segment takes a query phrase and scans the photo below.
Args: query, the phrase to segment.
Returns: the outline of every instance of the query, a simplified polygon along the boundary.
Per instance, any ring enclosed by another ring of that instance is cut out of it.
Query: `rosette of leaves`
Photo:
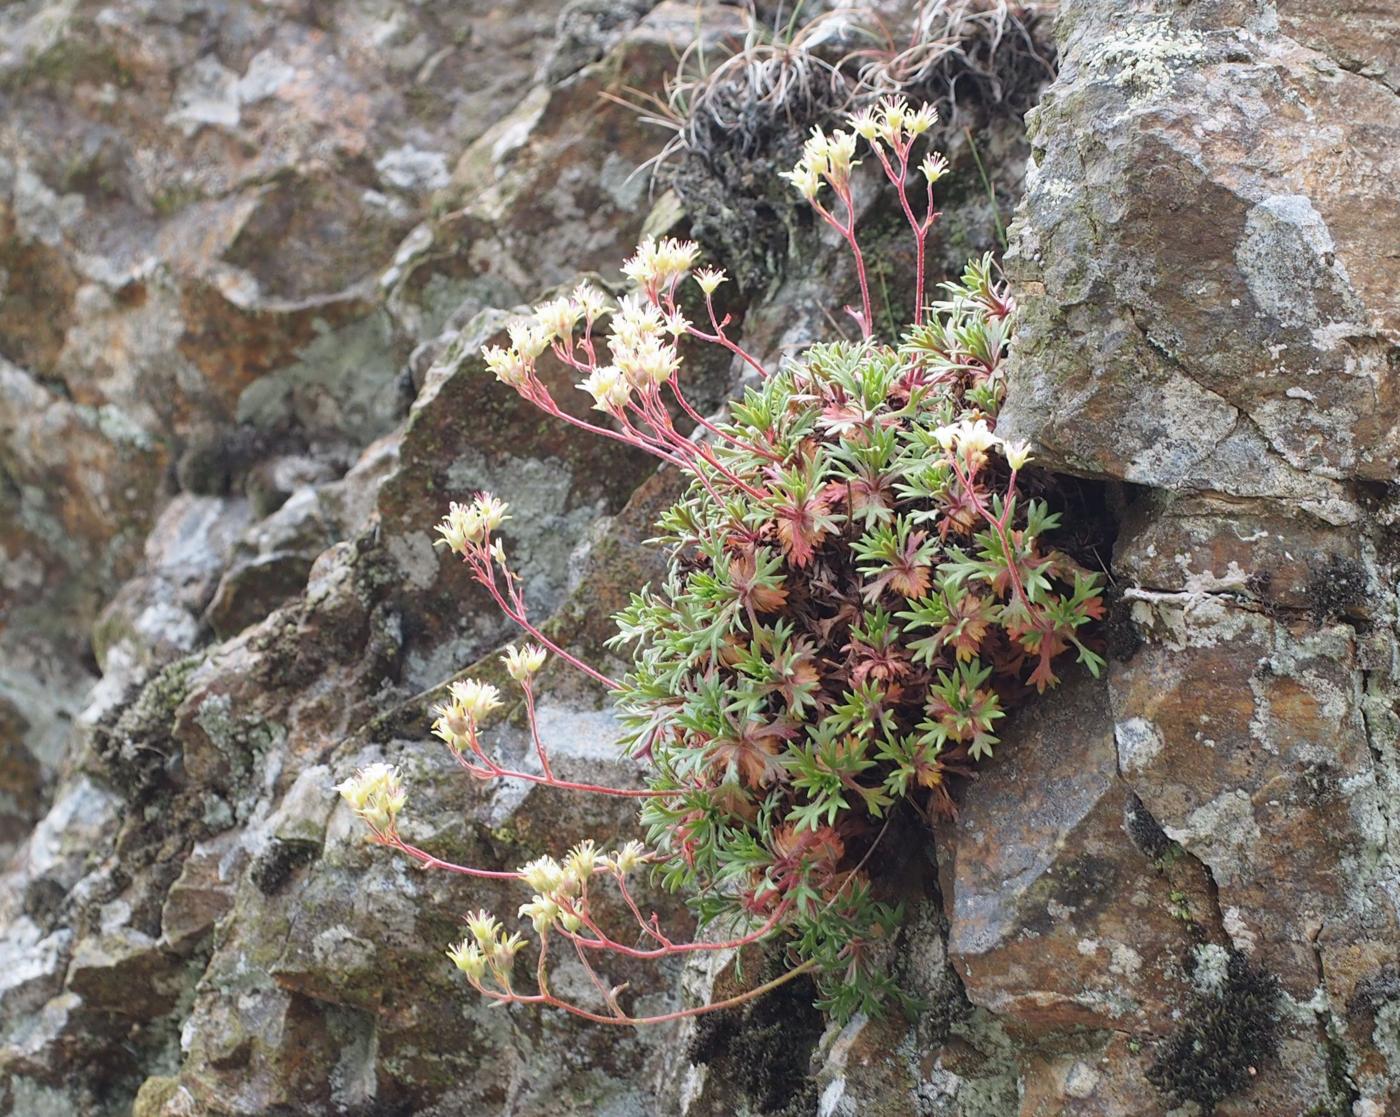
[[[1001,718],[1028,695],[1054,685],[1063,661],[1072,656],[1096,674],[1103,664],[1081,630],[1101,614],[1100,579],[1046,541],[1060,520],[1041,500],[1023,499],[1016,482],[1026,451],[1002,443],[993,432],[1004,389],[1002,365],[1015,307],[985,259],[976,261],[897,347],[870,340],[817,345],[747,392],[713,446],[719,463],[734,476],[761,481],[762,499],[698,479],[658,524],[671,561],[665,582],[638,594],[618,616],[614,645],[630,650],[634,664],[616,697],[632,753],[650,761],[652,788],[669,793],[646,800],[642,818],[666,885],[690,894],[701,923],[781,914],[792,952],[815,963],[826,1009],[840,1019],[898,993],[873,960],[898,925],[898,906],[879,892],[880,839],[893,812],[906,806],[927,815],[954,810],[949,783],[992,755]]]

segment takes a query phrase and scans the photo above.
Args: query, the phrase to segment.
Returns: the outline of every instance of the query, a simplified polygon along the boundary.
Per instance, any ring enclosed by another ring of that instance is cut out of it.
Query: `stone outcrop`
[[[1113,782],[1210,883],[1204,906],[1177,886],[1201,939],[1242,955],[1281,985],[1284,1017],[1281,1054],[1218,1112],[1388,1113],[1400,1106],[1400,1051],[1382,1017],[1397,1010],[1357,991],[1388,988],[1400,952],[1400,761],[1396,738],[1396,557],[1391,487],[1400,461],[1400,292],[1388,263],[1400,250],[1400,212],[1392,182],[1400,155],[1400,105],[1382,26],[1359,38],[1365,5],[1222,4],[1192,5],[1064,4],[1062,73],[1029,124],[1036,164],[1007,263],[1026,308],[1003,428],[1036,441],[1049,465],[1099,480],[1123,511],[1113,562],[1125,642],[1107,674],[1107,710],[1069,738],[1059,766],[1088,764],[1092,741],[1111,731],[1117,754]],[[1173,974],[1153,972],[1158,941],[1145,917],[1107,939],[1146,958],[1117,984],[1123,997],[1162,996]],[[1002,991],[984,975],[967,992],[989,1008]],[[1171,1032],[1172,1019],[1160,1018],[1113,1030]],[[1057,996],[1093,987],[1075,979],[1067,990],[1044,972]]]
[[[446,501],[488,486],[516,506],[508,534],[536,617],[602,661],[610,613],[657,570],[645,540],[677,481],[619,446],[574,437],[489,380],[475,354],[522,301],[617,264],[641,231],[752,222],[751,284],[729,307],[764,356],[818,337],[853,279],[799,214],[721,173],[682,203],[636,170],[664,141],[603,93],[660,92],[680,53],[742,36],[743,12],[725,5],[533,1],[473,11],[444,5],[191,8],[30,0],[0,14],[0,849],[0,1114],[678,1114],[1185,1117],[1200,1113],[1381,1117],[1400,1110],[1400,774],[1397,423],[1400,100],[1393,18],[1361,0],[1323,6],[1292,0],[1063,0],[1055,28],[1061,69],[1023,130],[972,81],[944,138],[956,161],[935,266],[996,247],[994,201],[1021,198],[1005,264],[1023,310],[1002,432],[1034,441],[1041,466],[1081,478],[1078,500],[1114,528],[1101,556],[1113,586],[1105,678],[1074,677],[1017,716],[952,820],[908,832],[909,917],[889,960],[919,1011],[827,1028],[806,990],[701,1024],[623,1035],[475,1001],[440,956],[468,907],[514,910],[509,891],[425,872],[370,846],[329,788],[362,762],[395,761],[413,789],[406,836],[449,857],[507,867],[585,835],[630,835],[631,811],[468,781],[428,738],[428,709],[443,683],[478,661],[487,672],[510,629],[430,538]],[[602,695],[547,670],[540,714],[561,771],[622,784],[640,775],[615,749]],[[656,1011],[732,987],[733,971],[615,966]],[[804,121],[766,152],[709,151],[710,166],[771,174]],[[1036,91],[1055,52],[1042,22],[1026,49],[1018,96]],[[697,362],[694,396],[716,407],[741,370]],[[516,710],[496,742],[507,755],[529,752]],[[881,2],[880,17],[905,27],[911,6]],[[646,900],[684,927],[674,898]],[[851,44],[837,15],[827,49]]]

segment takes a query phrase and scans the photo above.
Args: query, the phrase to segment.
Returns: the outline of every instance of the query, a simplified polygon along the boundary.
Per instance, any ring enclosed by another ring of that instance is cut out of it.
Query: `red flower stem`
[[[427,867],[479,878],[503,880],[521,880],[520,873],[513,871],[494,871],[478,869],[442,860],[417,847],[403,841],[396,833],[380,835],[381,843],[396,849],[419,861]]]
[[[531,400],[542,410],[552,416],[590,433],[608,438],[645,451],[680,468],[688,468],[686,463],[667,452],[638,439],[577,418],[560,408],[551,400],[546,404],[538,400]]]
[[[701,416],[682,393],[677,377],[674,373],[667,383],[678,402],[687,415],[699,425],[736,446],[780,465],[784,460],[773,452],[765,450],[720,429]]]
[[[644,919],[626,884],[625,876],[618,872],[614,874],[621,895],[643,932],[653,938],[664,948],[671,948],[676,944]]]
[[[908,196],[906,184],[909,162],[913,142],[893,145],[899,161],[898,172],[890,162],[883,148],[877,144],[872,144],[886,176],[896,189],[902,209],[914,235],[916,246],[916,295],[914,309],[914,325],[919,326],[922,321],[926,276],[926,237],[938,214],[933,211],[932,183],[927,184],[925,217],[921,222],[916,218]]]
[[[682,436],[675,429],[661,401],[659,388],[651,385],[642,396],[643,402],[641,406],[634,404],[629,405],[654,428],[660,431],[681,448],[705,461],[733,485],[756,500],[765,500],[767,495],[750,485],[720,463],[711,450],[702,442],[695,442]],[[701,471],[691,464],[690,471],[704,481]],[[723,505],[711,487],[709,492]]]
[[[755,358],[725,334],[723,327],[731,319],[727,314],[723,322],[718,320],[713,304],[713,297],[708,293],[705,297],[708,317],[715,332],[713,335],[704,333],[693,326],[688,326],[686,331],[689,335],[706,342],[720,345],[746,362],[763,378],[768,378],[769,374],[766,368]]]
[[[556,655],[610,690],[621,690],[620,684],[599,672],[565,650],[545,635],[529,621],[524,609],[523,601],[511,585],[510,591],[513,599],[518,603],[518,610],[505,600],[495,582],[495,565],[489,559],[489,543],[478,545],[485,557],[477,556],[471,563],[475,579],[486,588],[504,614]],[[513,582],[513,577],[506,571],[508,586]]]
[[[512,1003],[546,1005],[595,1023],[630,1026],[635,1027],[661,1024],[702,1015],[739,1006],[758,998],[815,968],[817,962],[809,960],[764,984],[723,1000],[667,1013],[644,1017],[602,1015],[561,1000],[549,992],[533,995],[488,990],[478,982],[471,982],[484,997],[502,1004]]]
[[[587,364],[580,361],[570,353],[574,343],[566,346],[556,339],[551,345],[551,349],[558,359],[576,371],[586,373],[592,373],[596,368],[596,360],[591,351],[591,345],[585,352],[589,359]],[[582,342],[577,344],[582,348]]]
[[[578,916],[586,927],[597,935],[595,940],[564,930],[558,932],[589,949],[613,951],[635,959],[654,959],[676,954],[712,952],[740,948],[758,941],[774,930],[791,909],[791,901],[783,901],[761,927],[744,936],[718,943],[696,942],[680,943],[648,950],[629,947],[614,940],[599,928],[585,912],[573,909],[571,904],[566,907],[570,914]]]
[[[833,183],[833,188],[847,210],[847,221],[842,223],[813,197],[809,202],[822,218],[842,235],[853,253],[862,297],[862,313],[860,319],[864,338],[868,339],[873,331],[873,318],[865,262],[854,232],[856,212],[849,186],[837,188]]]
[[[614,1002],[611,990],[605,987],[581,947],[575,941],[574,945],[575,951],[591,982],[618,1019],[624,1019],[626,1014]]]
[[[993,516],[978,496],[968,477],[959,466],[956,454],[950,452],[950,459],[954,470],[975,509],[996,531],[1001,542],[1007,563],[1007,571],[1011,581],[1015,597],[1019,600],[1033,626],[1048,632],[1051,626],[1046,624],[1044,616],[1029,601],[1024,591],[1012,552],[1011,544],[1003,521]]]
[[[521,684],[525,699],[528,722],[536,752],[545,776],[552,782],[555,778],[548,761],[547,754],[539,730],[532,687],[529,676],[525,676]]]
[[[487,766],[483,769],[479,769],[469,763],[460,752],[454,753],[460,765],[477,779],[518,779],[558,789],[629,798],[658,797],[677,794],[677,791],[660,791],[645,789],[618,789],[599,785],[562,780],[555,777],[546,777],[514,769],[504,768],[476,748],[476,752]]]

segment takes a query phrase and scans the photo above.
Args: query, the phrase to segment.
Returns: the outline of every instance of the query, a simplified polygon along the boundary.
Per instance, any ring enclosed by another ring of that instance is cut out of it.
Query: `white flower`
[[[791,172],[782,172],[779,176],[790,182],[804,198],[810,201],[815,198],[821,187],[821,178],[818,172],[805,157],[796,164]]]
[[[468,915],[466,921],[468,931],[480,947],[487,952],[496,945],[501,926],[498,920],[490,913],[484,910],[479,910]]]
[[[880,121],[874,108],[867,105],[867,107],[849,118],[849,122],[856,134],[873,143],[876,139],[881,130]]]
[[[849,178],[851,170],[856,164],[854,159],[857,136],[853,133],[838,130],[833,132],[826,145],[828,172],[833,182],[843,185]]]
[[[507,331],[514,349],[525,361],[532,361],[549,347],[551,339],[551,332],[538,321],[521,318],[508,324]]]
[[[582,307],[572,299],[560,297],[543,304],[534,310],[536,322],[545,330],[551,339],[558,339],[567,346],[571,340],[574,328],[584,312]]]
[[[546,650],[538,645],[528,644],[523,646],[510,648],[501,658],[513,680],[522,683],[541,669],[546,659]]]
[[[922,161],[919,168],[930,185],[934,184],[947,174],[949,165],[945,156],[940,153],[929,153]]]
[[[512,963],[515,956],[525,945],[525,940],[517,933],[513,933],[498,940],[493,956],[493,964],[503,963],[508,964]]]
[[[665,321],[658,307],[638,295],[626,295],[621,299],[613,321],[609,344],[610,350],[620,346],[624,349],[634,347],[646,339],[657,337],[664,332]]]
[[[615,414],[623,410],[630,398],[631,387],[616,366],[598,366],[577,386],[581,389],[593,396],[595,409]]]
[[[979,419],[970,425],[965,421],[960,425],[959,444],[964,451],[979,452],[983,453],[994,445],[998,445],[1001,441],[988,427],[985,420]]]
[[[508,349],[498,346],[487,345],[482,347],[481,352],[487,367],[499,381],[511,387],[518,389],[526,383],[532,370],[529,362],[525,361],[515,349]]]
[[[1008,462],[1013,470],[1020,471],[1031,459],[1030,446],[1026,441],[1014,442],[1008,442],[1003,443],[1003,452]]]
[[[609,863],[621,874],[629,873],[646,859],[646,847],[640,842],[633,839],[617,850]]]
[[[804,144],[803,159],[815,173],[825,176],[829,173],[829,159],[830,141],[820,126],[815,126]]]
[[[452,705],[474,724],[479,725],[489,716],[503,705],[499,695],[499,691],[495,686],[472,679],[467,679],[452,683],[449,688],[452,699]]]
[[[472,738],[472,723],[462,708],[455,701],[434,706],[432,711],[436,716],[432,728],[434,734],[445,742],[455,752],[461,752],[470,747]]]
[[[376,762],[359,769],[349,778],[336,786],[336,790],[356,814],[376,831],[386,834],[393,828],[399,813],[406,803],[406,793],[396,768],[383,762]]]
[[[581,883],[590,879],[600,859],[594,839],[585,839],[573,847],[565,858],[564,865],[565,872]]]
[[[475,496],[472,508],[480,522],[483,531],[488,534],[497,530],[508,517],[507,512],[509,505],[486,492],[480,492]]]
[[[469,544],[479,542],[483,532],[480,516],[473,507],[456,502],[452,502],[446,517],[435,526],[441,537],[437,542],[446,545],[450,551],[466,556]]]
[[[553,857],[543,856],[526,864],[518,870],[522,878],[532,889],[542,894],[552,896],[559,888],[564,880],[564,869]]]
[[[901,97],[888,97],[882,101],[881,136],[892,146],[901,139],[909,114],[907,102]]]
[[[706,296],[711,296],[721,284],[727,281],[727,275],[722,269],[705,268],[698,270],[695,274],[694,279]]]
[[[954,449],[976,468],[986,456],[988,450],[1001,444],[1001,440],[987,428],[987,419],[979,419],[974,424],[964,419],[934,431],[934,436],[943,449]]]
[[[646,236],[638,246],[635,254],[624,263],[622,271],[637,287],[653,292],[670,286],[689,271],[699,254],[699,246],[694,242],[667,237],[657,241],[653,236]]]
[[[487,493],[478,493],[469,505],[452,502],[446,517],[435,526],[441,537],[438,542],[444,544],[452,551],[465,557],[470,545],[481,543],[488,534],[496,530],[508,517],[507,513],[508,505]]]
[[[520,906],[518,915],[530,919],[536,932],[542,934],[554,925],[561,913],[558,903],[549,897],[542,895],[535,895],[530,903]]]
[[[609,345],[615,365],[630,386],[639,389],[664,383],[679,369],[679,357],[674,345],[662,342],[652,336],[639,340],[635,345],[623,346],[614,338]]]
[[[574,290],[571,297],[572,304],[584,318],[586,324],[590,326],[608,312],[607,300],[605,296],[589,283],[580,283]]]
[[[938,109],[933,105],[926,104],[912,114],[905,115],[904,126],[910,137],[917,137],[930,129],[939,119]]]

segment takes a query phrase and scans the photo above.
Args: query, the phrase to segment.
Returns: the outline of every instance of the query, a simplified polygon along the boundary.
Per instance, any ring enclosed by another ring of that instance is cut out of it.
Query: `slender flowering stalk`
[[[938,120],[937,110],[930,104],[912,112],[902,98],[892,97],[886,99],[878,109],[870,107],[852,119],[852,129],[866,141],[875,154],[887,178],[895,188],[903,212],[914,236],[916,251],[914,326],[922,325],[925,306],[926,242],[929,231],[940,214],[934,208],[933,185],[947,173],[948,163],[941,153],[929,153],[918,167],[926,183],[924,214],[916,217],[908,192],[908,178],[915,144]]]
[[[816,963],[809,961],[796,966],[779,976],[757,987],[722,1000],[695,1007],[647,1016],[630,1016],[618,1010],[609,1015],[593,1012],[561,999],[548,991],[530,996],[492,990],[474,981],[473,986],[486,998],[500,1004],[528,1004],[552,1007],[593,1023],[635,1027],[659,1025],[742,1006],[816,969]]]
[[[530,621],[518,579],[508,566],[503,544],[492,538],[492,533],[506,518],[506,505],[487,493],[479,493],[471,506],[452,504],[448,515],[437,527],[440,537],[438,541],[463,558],[476,581],[487,591],[504,614],[532,636],[546,649],[610,690],[618,690],[619,684],[563,649],[543,633]]]
[[[851,171],[858,163],[854,159],[856,140],[855,134],[837,130],[829,137],[819,128],[815,128],[805,145],[802,157],[792,171],[781,175],[794,185],[821,218],[840,233],[853,254],[863,305],[859,312],[850,311],[861,326],[863,338],[869,339],[873,331],[873,317],[865,260],[855,233],[857,213],[851,188]],[[844,218],[840,220],[817,199],[823,184],[830,186],[844,208]]]

